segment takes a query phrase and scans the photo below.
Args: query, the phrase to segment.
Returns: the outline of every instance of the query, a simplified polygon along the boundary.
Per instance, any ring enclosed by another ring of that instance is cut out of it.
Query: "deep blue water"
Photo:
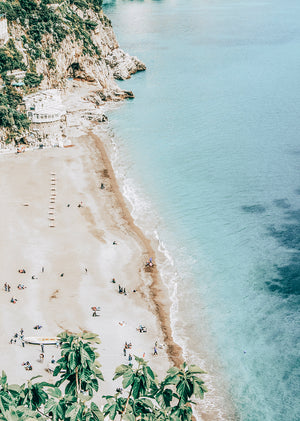
[[[161,257],[160,266],[164,277],[176,294],[172,314],[176,338],[184,344],[187,356],[205,365],[211,390],[217,396],[223,387],[219,382],[220,376],[232,398],[238,419],[253,421],[295,421],[300,419],[299,388],[300,206],[300,2],[296,0],[162,0],[128,1],[105,1],[105,12],[111,20],[121,47],[146,62],[147,70],[120,84],[124,88],[133,90],[135,98],[109,114],[118,153],[116,160],[120,177],[124,180],[124,192],[132,203],[136,220],[149,234],[160,238],[160,246],[169,258],[167,263]],[[227,404],[217,397],[213,400],[216,407]]]

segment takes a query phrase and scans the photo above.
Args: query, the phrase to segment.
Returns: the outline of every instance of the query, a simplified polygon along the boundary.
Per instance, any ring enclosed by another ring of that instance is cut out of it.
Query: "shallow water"
[[[209,373],[208,382],[213,389],[221,389],[220,376],[232,396],[238,419],[255,421],[299,420],[300,414],[297,393],[299,389],[299,340],[300,246],[300,181],[299,177],[300,147],[299,137],[300,129],[300,3],[295,0],[251,1],[197,0],[125,1],[106,1],[105,12],[111,19],[121,47],[147,64],[147,70],[120,84],[124,88],[133,90],[136,98],[108,114],[114,134],[115,166],[137,222],[153,237],[159,238],[162,253],[159,261],[164,280],[168,282],[174,299],[172,318],[176,339],[183,344],[188,357],[202,364]],[[226,406],[226,396],[208,402],[217,407]]]

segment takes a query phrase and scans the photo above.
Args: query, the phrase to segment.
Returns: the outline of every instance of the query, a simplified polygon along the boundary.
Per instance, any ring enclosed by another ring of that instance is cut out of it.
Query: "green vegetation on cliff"
[[[38,87],[43,79],[43,75],[36,74],[36,60],[46,60],[49,74],[55,73],[56,61],[53,55],[55,51],[59,50],[64,39],[69,36],[82,46],[82,53],[101,60],[101,52],[98,47],[93,41],[91,36],[98,23],[90,17],[93,12],[98,15],[102,8],[102,0],[15,0],[5,1],[1,0],[0,5],[0,14],[5,13],[7,18],[9,31],[14,27],[14,33],[22,32],[15,40],[11,38],[6,44],[0,48],[0,74],[4,82],[0,97],[0,125],[9,131],[8,141],[21,135],[22,131],[26,130],[30,127],[25,113],[19,110],[20,101],[16,103],[16,109],[10,103],[9,92],[17,92],[11,85],[13,81],[6,73],[16,70],[26,71],[25,82],[18,87],[18,91],[22,95]],[[20,52],[18,49],[16,40],[18,40]]]

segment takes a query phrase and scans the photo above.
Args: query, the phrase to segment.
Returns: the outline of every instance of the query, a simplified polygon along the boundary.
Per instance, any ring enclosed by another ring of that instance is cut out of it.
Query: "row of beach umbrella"
[[[50,197],[49,208],[48,212],[49,226],[50,228],[54,228],[55,226],[55,210],[56,190],[56,174],[55,172],[51,172],[51,178]]]

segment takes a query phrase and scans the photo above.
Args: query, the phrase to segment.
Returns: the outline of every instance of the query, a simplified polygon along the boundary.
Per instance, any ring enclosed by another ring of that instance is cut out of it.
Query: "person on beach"
[[[132,355],[130,354],[129,353],[128,360],[130,364],[132,360]]]
[[[114,279],[113,277],[111,282],[113,283],[116,283],[115,277]]]
[[[60,277],[63,277],[64,275],[64,273],[62,273],[61,272]]]
[[[153,355],[158,355],[157,347],[155,345],[154,347],[154,351]]]
[[[11,288],[11,287],[8,283],[7,287],[7,291],[10,292]]]
[[[115,241],[113,241],[113,245],[117,245],[117,242]]]
[[[42,271],[43,274],[44,270],[44,268],[43,266],[41,271]]]
[[[30,370],[31,371],[32,370],[32,366],[29,361],[25,361],[27,362],[23,362],[22,365],[26,367],[25,368],[26,370]]]
[[[126,356],[126,347],[124,347],[123,351],[123,355]]]
[[[7,282],[5,282],[4,287],[5,291],[7,291]]]
[[[86,267],[85,270],[86,274],[88,271],[88,269]]]

